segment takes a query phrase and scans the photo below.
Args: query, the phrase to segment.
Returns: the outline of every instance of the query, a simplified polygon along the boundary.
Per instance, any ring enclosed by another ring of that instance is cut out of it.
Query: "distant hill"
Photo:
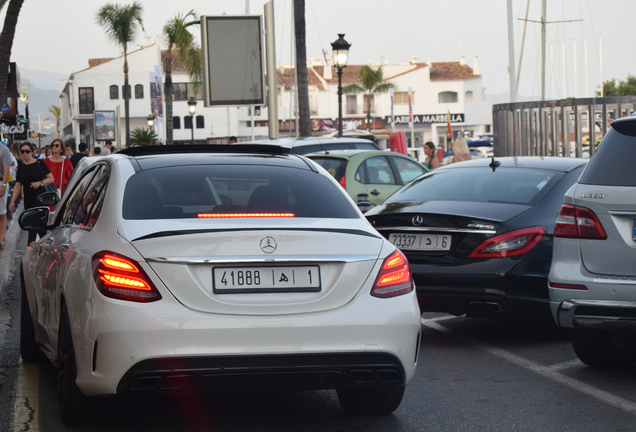
[[[54,118],[49,111],[49,107],[53,105],[60,106],[60,101],[59,96],[62,89],[62,80],[67,79],[68,75],[53,72],[43,71],[36,71],[20,68],[20,83],[24,85],[29,85],[29,115],[31,123],[31,130],[36,131],[40,130],[49,135],[46,140],[47,142],[54,138],[55,134]],[[24,106],[20,104],[19,109],[20,113],[24,114],[25,110]],[[49,120],[44,121],[48,116]]]

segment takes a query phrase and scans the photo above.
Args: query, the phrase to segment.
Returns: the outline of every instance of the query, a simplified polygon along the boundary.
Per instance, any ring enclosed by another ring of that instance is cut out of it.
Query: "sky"
[[[477,55],[486,97],[510,92],[508,0],[306,0],[307,59],[331,57],[331,44],[342,32],[351,45],[349,64],[368,64],[388,61],[392,64],[408,63],[415,56],[419,62],[458,61],[463,55],[471,68]],[[632,24],[636,13],[636,0],[547,0],[545,99],[560,99],[566,97],[593,97],[603,81],[611,79],[625,80],[629,74],[636,75],[636,61],[631,44],[636,38],[636,27]],[[122,54],[121,48],[107,38],[103,29],[96,24],[95,15],[107,0],[24,0],[12,49],[12,59],[23,69],[55,72],[67,75],[86,68],[89,58],[114,57]],[[511,0],[514,55],[514,69],[519,72],[518,99],[540,100],[541,93],[541,0]],[[249,8],[250,15],[264,15],[265,0],[137,0],[143,7],[144,29],[136,43],[141,44],[145,35],[154,39],[160,36],[163,26],[176,15],[194,9],[198,15],[244,15]],[[292,0],[272,0],[274,5],[277,63],[292,64],[293,41]],[[130,4],[133,0],[116,0],[111,3]]]

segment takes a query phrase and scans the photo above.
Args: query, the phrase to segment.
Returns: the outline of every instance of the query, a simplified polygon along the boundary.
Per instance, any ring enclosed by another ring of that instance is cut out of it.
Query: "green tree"
[[[131,93],[128,74],[129,70],[127,60],[128,44],[134,41],[140,27],[143,31],[143,20],[142,18],[143,8],[141,4],[135,1],[130,5],[107,4],[101,7],[97,13],[96,17],[97,23],[105,29],[108,37],[123,48],[124,54],[124,64],[123,68],[124,76],[124,92],[125,130],[125,145],[129,148],[130,142],[130,124],[129,101]]]
[[[371,110],[372,98],[375,94],[387,92],[390,88],[395,88],[394,84],[384,81],[382,68],[374,69],[372,67],[365,65],[360,70],[358,74],[359,83],[350,84],[343,87],[343,93],[348,94],[353,94],[364,93],[367,97],[366,103],[367,107],[366,113],[367,115],[367,119],[371,119]],[[368,122],[367,127],[370,131],[370,122]]]
[[[306,42],[305,5],[305,0],[294,0],[294,16],[296,59],[296,69],[299,115],[299,136],[304,137],[311,136],[311,115],[309,105]]]
[[[192,10],[185,14],[179,14],[168,22],[163,29],[163,34],[167,44],[167,52],[166,59],[164,63],[165,79],[165,84],[164,88],[166,101],[166,144],[170,145],[173,144],[173,101],[172,62],[175,50],[179,58],[186,67],[191,67],[193,62],[189,57],[193,55],[190,51],[194,41],[193,35],[188,31],[188,27],[200,24],[196,17],[196,12]],[[194,69],[198,70],[200,75],[201,67],[200,56],[195,56],[199,59],[197,68],[196,64]],[[195,72],[188,69],[188,73],[192,76]],[[200,83],[201,78],[197,79]]]
[[[157,141],[158,137],[155,131],[148,128],[148,129],[141,128],[137,128],[132,131],[131,136],[131,143],[135,146],[144,146],[153,145]]]
[[[61,115],[61,110],[60,106],[52,105],[48,107],[48,111],[53,115],[55,119],[56,137],[57,138],[59,138],[59,123]]]
[[[2,30],[0,34],[0,83],[4,83],[0,87],[0,106],[4,106],[7,99],[6,90],[6,84],[8,80],[10,59],[13,42],[14,37],[20,11],[24,0],[0,0],[0,9],[2,9],[7,2],[9,2]]]
[[[603,97],[616,96],[636,96],[636,76],[628,74],[626,81],[618,81],[618,82],[614,79],[608,80],[603,82]],[[597,90],[596,95],[601,97],[601,92]]]

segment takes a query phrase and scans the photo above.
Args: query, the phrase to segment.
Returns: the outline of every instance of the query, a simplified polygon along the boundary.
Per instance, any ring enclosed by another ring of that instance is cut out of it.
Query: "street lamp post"
[[[343,118],[342,111],[342,70],[347,64],[349,49],[351,45],[344,38],[344,34],[338,34],[339,38],[335,42],[331,43],[332,47],[334,65],[337,69],[338,77],[338,95],[339,115],[338,136],[343,137],[343,127],[342,122]]]
[[[188,110],[191,117],[191,145],[193,145],[194,141],[194,115],[196,111],[196,107],[197,103],[193,96],[187,102],[188,106]]]
[[[149,129],[153,127],[154,125],[154,116],[155,115],[151,114],[147,117],[147,122]]]

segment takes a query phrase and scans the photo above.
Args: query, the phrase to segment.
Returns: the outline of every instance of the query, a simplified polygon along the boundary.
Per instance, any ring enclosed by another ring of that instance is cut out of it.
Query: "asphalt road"
[[[636,420],[636,368],[609,370],[589,368],[578,361],[565,334],[545,321],[525,319],[509,320],[490,320],[472,319],[436,314],[424,314],[422,321],[423,334],[420,360],[416,376],[407,387],[403,403],[394,414],[386,416],[355,416],[345,414],[340,408],[335,393],[330,391],[282,394],[216,396],[205,398],[143,398],[120,400],[102,405],[91,424],[69,427],[60,423],[57,413],[55,372],[52,365],[25,365],[20,362],[18,345],[19,283],[13,272],[26,240],[19,238],[1,298],[0,315],[0,432],[31,431],[200,431],[326,432],[425,431],[632,431]]]

